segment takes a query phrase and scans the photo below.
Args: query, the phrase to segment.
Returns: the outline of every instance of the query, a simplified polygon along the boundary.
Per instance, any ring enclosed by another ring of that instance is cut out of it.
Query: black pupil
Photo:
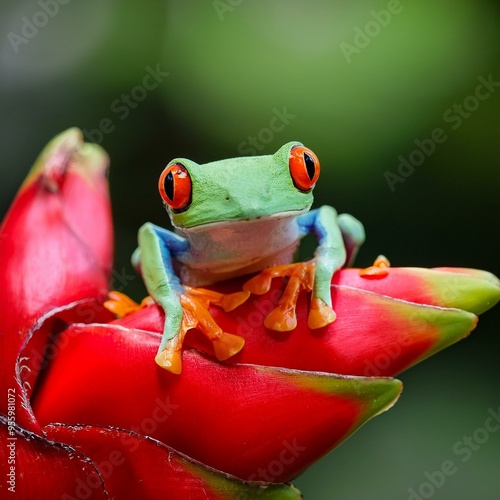
[[[315,173],[315,163],[313,158],[306,153],[304,153],[304,160],[308,176],[311,181],[314,177]]]
[[[173,201],[174,197],[174,180],[172,171],[170,171],[165,178],[164,185],[164,189],[166,194],[169,199]]]

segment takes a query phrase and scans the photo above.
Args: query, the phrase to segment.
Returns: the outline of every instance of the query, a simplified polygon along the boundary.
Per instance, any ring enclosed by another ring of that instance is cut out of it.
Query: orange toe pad
[[[372,278],[383,278],[389,274],[390,262],[384,255],[378,256],[373,265],[364,269],[360,269],[359,274],[361,277]]]

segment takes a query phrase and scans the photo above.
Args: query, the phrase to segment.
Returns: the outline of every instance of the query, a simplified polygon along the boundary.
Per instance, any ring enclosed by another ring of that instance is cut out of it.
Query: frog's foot
[[[153,299],[148,296],[144,298],[140,304],[139,304],[123,293],[116,291],[110,291],[108,294],[108,300],[103,303],[104,307],[119,318],[126,316],[145,307],[154,303]]]
[[[208,289],[185,286],[185,288],[187,295],[198,300],[207,310],[211,303],[212,304],[221,307],[226,312],[232,311],[234,309],[245,302],[250,297],[250,291],[244,291],[228,294],[221,293]]]
[[[212,342],[215,354],[218,360],[226,360],[239,352],[243,347],[245,342],[243,338],[223,331],[213,318],[208,310],[210,304],[218,305],[226,311],[230,311],[244,302],[249,296],[250,292],[239,292],[231,294],[224,294],[199,288],[194,288],[185,286],[185,293],[179,296],[183,311],[181,327],[179,334],[167,341],[164,348],[158,353],[155,359],[156,363],[163,368],[175,374],[180,374],[182,370],[181,356],[183,341],[188,330],[196,328]]]
[[[167,342],[162,350],[159,351],[155,357],[155,363],[162,368],[176,375],[182,374],[182,363],[181,354],[182,346],[186,331],[183,321],[180,334]]]
[[[312,329],[316,329],[323,328],[332,323],[336,320],[336,314],[334,310],[328,304],[318,297],[313,297],[311,301],[310,311],[308,317],[308,326]]]
[[[273,277],[288,277],[289,279],[283,294],[280,299],[276,308],[267,315],[264,321],[266,328],[278,331],[290,331],[295,329],[297,325],[296,312],[296,302],[301,291],[312,292],[314,287],[315,261],[313,260],[308,262],[276,266],[266,269],[245,283],[244,290],[260,295],[269,291]],[[312,297],[308,321],[309,328],[321,328],[334,321],[336,316],[334,312],[324,301],[317,297]]]
[[[360,269],[359,274],[361,277],[372,278],[382,278],[388,275],[390,266],[389,260],[385,256],[381,255],[376,258],[376,259],[373,265],[364,269]]]

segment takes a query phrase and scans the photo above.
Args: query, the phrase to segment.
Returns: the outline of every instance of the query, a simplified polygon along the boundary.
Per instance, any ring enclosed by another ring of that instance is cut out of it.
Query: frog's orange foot
[[[182,372],[182,365],[181,354],[182,342],[179,343],[170,341],[172,342],[167,343],[166,347],[156,355],[155,362],[162,368],[172,373],[177,375]]]
[[[225,294],[202,288],[199,288],[184,286],[187,295],[196,299],[207,309],[212,304],[221,307],[226,312],[231,311],[246,301],[250,295],[250,291],[242,291],[229,294]]]
[[[361,277],[370,278],[382,278],[388,275],[390,266],[389,260],[385,256],[382,255],[378,256],[373,265],[364,269],[360,269],[359,274]]]
[[[273,277],[288,277],[289,279],[283,294],[280,299],[276,308],[267,315],[264,321],[266,328],[278,331],[290,331],[295,329],[297,325],[296,312],[296,302],[301,291],[312,292],[314,284],[315,260],[309,262],[275,266],[263,271],[244,284],[244,290],[260,295],[269,291]],[[321,328],[333,322],[336,317],[334,311],[321,299],[316,297],[311,300],[311,308],[309,313],[308,324],[309,328]]]
[[[175,374],[180,374],[182,370],[181,354],[183,342],[186,334],[190,329],[196,328],[211,341],[217,360],[225,360],[237,354],[243,347],[245,342],[243,338],[223,331],[213,318],[208,310],[210,304],[218,305],[228,311],[233,309],[245,301],[249,297],[249,292],[239,292],[231,294],[223,294],[199,288],[185,287],[185,293],[180,295],[180,300],[183,310],[183,316],[180,333],[170,340],[162,351],[158,353],[155,359],[156,363],[163,368]]]
[[[108,300],[103,303],[104,307],[119,318],[126,316],[143,308],[154,303],[153,299],[149,296],[145,297],[141,303],[139,304],[123,293],[116,291],[110,291],[108,294]]]
[[[322,328],[334,322],[336,318],[336,314],[333,309],[321,299],[316,297],[311,300],[311,305],[308,317],[308,324],[309,328],[313,329],[317,329]]]

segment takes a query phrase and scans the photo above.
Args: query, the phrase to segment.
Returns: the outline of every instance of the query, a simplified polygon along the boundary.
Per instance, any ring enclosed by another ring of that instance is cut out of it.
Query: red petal
[[[189,499],[211,500],[235,498],[258,498],[282,500],[297,500],[302,497],[294,487],[286,485],[251,485],[226,474],[208,468],[153,439],[115,428],[103,428],[87,426],[70,426],[58,424],[44,427],[49,438],[66,443],[92,459],[98,468],[109,497],[120,499],[127,498],[152,500],[157,499],[182,500]]]
[[[183,372],[181,376],[174,375],[158,367],[153,361],[160,340],[159,336],[108,325],[76,325],[64,333],[66,345],[52,365],[34,402],[35,412],[41,423],[60,422],[120,427],[151,436],[208,465],[241,478],[283,482],[290,480],[335,446],[369,418],[392,405],[401,390],[400,382],[389,379],[341,377],[327,374],[301,372],[247,365],[226,365],[212,361],[194,351],[185,351],[183,355]]]
[[[0,305],[0,350],[2,358],[0,365],[0,390],[5,393],[8,385],[15,386],[18,399],[17,418],[20,425],[35,431],[39,429],[29,410],[29,405],[23,394],[20,378],[34,368],[28,364],[25,371],[20,371],[14,381],[15,368],[22,348],[32,334],[32,330],[41,327],[43,316],[54,315],[56,308],[64,308],[73,303],[73,319],[82,321],[89,310],[76,302],[103,297],[106,293],[111,264],[112,242],[112,228],[106,177],[107,157],[98,146],[83,145],[81,133],[74,128],[56,137],[43,151],[12,205],[0,229],[0,283],[2,290]],[[42,358],[45,339],[37,339],[35,349]],[[0,412],[5,412],[5,398],[0,403]]]
[[[213,315],[225,331],[237,333],[245,338],[245,347],[232,361],[237,362],[252,363],[308,370],[317,370],[344,374],[368,376],[393,376],[466,336],[474,328],[477,319],[475,315],[461,310],[440,308],[420,305],[345,286],[332,286],[332,299],[337,318],[335,322],[320,330],[310,330],[307,325],[308,297],[301,296],[297,305],[298,326],[293,332],[281,333],[268,331],[263,325],[264,313],[272,307],[273,292],[255,299],[231,314],[224,314],[214,309]]]
[[[48,441],[21,429],[11,422],[7,422],[4,417],[0,415],[0,471],[2,479],[0,486],[0,497],[5,498],[10,498],[9,493],[13,498],[30,499],[50,499],[54,498],[70,500],[76,498],[97,499],[107,499],[102,482],[97,470],[89,459],[67,446]],[[93,488],[86,487],[89,482]]]
[[[268,294],[253,297],[246,303],[230,313],[226,313],[215,307],[210,310],[222,329],[245,337],[245,347],[227,362],[248,363],[351,375],[372,376],[393,376],[463,338],[474,328],[477,319],[475,315],[461,310],[421,305],[345,286],[332,286],[332,299],[337,318],[334,323],[320,330],[312,330],[307,327],[308,299],[304,294],[300,297],[297,306],[298,327],[292,332],[274,332],[265,328],[263,319],[275,306],[282,291],[276,283]],[[160,309],[154,305],[113,323],[158,333],[162,331],[164,318]],[[194,332],[187,335],[186,345],[193,346],[212,354],[212,346],[200,335]]]
[[[390,268],[386,276],[363,277],[359,275],[359,269],[344,269],[334,275],[333,284],[345,285],[416,303],[462,309],[477,314],[481,314],[495,305],[500,299],[500,281],[491,273],[474,269],[454,268],[437,268],[433,269],[417,268]]]

